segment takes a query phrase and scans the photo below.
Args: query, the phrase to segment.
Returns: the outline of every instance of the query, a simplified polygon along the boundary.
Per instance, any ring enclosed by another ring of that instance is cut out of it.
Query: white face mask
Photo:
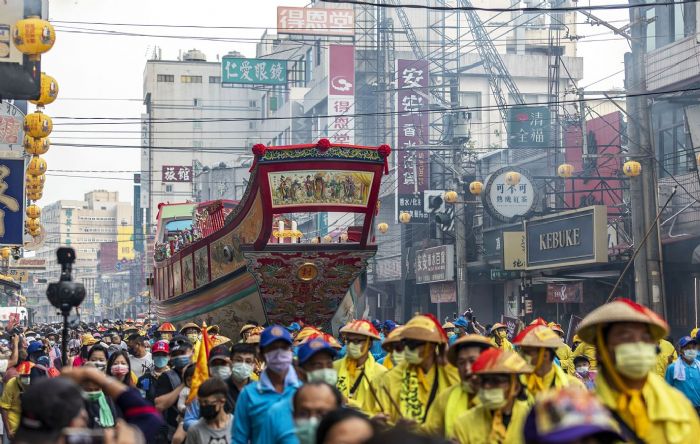
[[[398,366],[405,362],[405,350],[401,350],[403,351],[396,351],[392,352],[391,358],[396,366]]]
[[[684,357],[689,360],[694,360],[697,358],[698,354],[698,350],[694,349],[688,349],[683,352]]]
[[[413,349],[406,347],[404,350],[405,359],[407,363],[413,365],[417,365],[421,364],[423,359],[422,354],[423,348],[419,347],[415,349]]]
[[[363,355],[363,344],[349,343],[348,342],[347,349],[347,353],[348,357],[355,360],[360,359]]]
[[[332,368],[324,368],[311,371],[307,373],[307,378],[308,382],[324,382],[332,386],[336,385],[338,378],[338,374],[336,370]]]
[[[589,367],[587,366],[579,366],[581,367],[576,367],[576,372],[580,375],[584,376],[588,375],[589,371]]]
[[[478,395],[479,399],[484,407],[489,410],[496,410],[502,408],[506,404],[506,400],[505,395],[503,389],[499,388],[483,389],[483,388],[479,390]]]
[[[232,366],[232,375],[233,379],[239,382],[243,381],[249,378],[253,371],[253,366],[249,364],[242,362],[235,362]]]
[[[615,356],[616,360],[615,365],[616,369],[623,375],[631,379],[641,380],[646,377],[651,370],[656,364],[657,359],[656,344],[641,342],[636,342],[632,343],[623,343],[615,347]]]

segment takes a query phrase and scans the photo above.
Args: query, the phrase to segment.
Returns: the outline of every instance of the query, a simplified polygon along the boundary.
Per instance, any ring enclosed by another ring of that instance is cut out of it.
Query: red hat
[[[151,353],[164,353],[169,354],[170,352],[169,348],[169,344],[167,341],[161,340],[154,343],[151,349]]]

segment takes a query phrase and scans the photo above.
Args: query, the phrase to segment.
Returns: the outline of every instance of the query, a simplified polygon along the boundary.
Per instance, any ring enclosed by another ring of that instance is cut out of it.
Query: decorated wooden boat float
[[[239,328],[249,320],[285,324],[298,320],[327,329],[353,315],[352,298],[360,291],[358,278],[366,268],[367,262],[376,252],[373,225],[378,206],[378,196],[381,179],[388,171],[389,146],[371,147],[333,144],[322,138],[317,144],[271,147],[253,146],[254,160],[248,185],[241,202],[215,201],[198,204],[160,204],[159,209],[155,256],[153,295],[158,318],[172,322],[202,321],[220,326],[223,334],[236,336]],[[306,223],[320,213],[340,214],[353,225],[341,227],[331,225],[334,236],[304,231],[305,226],[318,226]]]

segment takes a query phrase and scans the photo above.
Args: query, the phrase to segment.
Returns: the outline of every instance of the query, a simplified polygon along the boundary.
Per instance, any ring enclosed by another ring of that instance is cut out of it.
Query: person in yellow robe
[[[374,357],[369,353],[372,341],[380,339],[379,334],[373,325],[367,320],[353,320],[340,329],[340,334],[344,337],[347,353],[345,357],[334,362],[334,367],[338,374],[337,388],[348,401],[348,405],[359,409],[369,415],[375,413],[377,409],[378,393],[372,382],[380,375],[388,370],[385,367],[375,361]]]
[[[387,353],[382,362],[382,365],[389,370],[399,365],[404,362],[404,348],[402,343],[400,334],[403,329],[403,326],[398,326],[388,334],[382,344],[382,349]]]
[[[655,370],[656,374],[664,378],[666,373],[666,370],[671,363],[678,359],[678,355],[674,346],[668,340],[661,338],[658,343],[660,350],[657,357],[657,361]]]
[[[505,324],[499,323],[495,323],[491,328],[490,333],[491,339],[493,344],[497,347],[503,350],[513,350],[513,347],[507,337],[507,328]]]
[[[535,396],[540,393],[552,389],[557,389],[571,385],[577,385],[583,388],[583,384],[577,379],[565,373],[563,369],[554,363],[555,352],[564,344],[561,338],[550,328],[546,324],[530,325],[520,332],[513,340],[513,344],[519,347],[521,355],[535,368],[531,374],[523,377],[523,382],[531,395]]]
[[[459,381],[456,368],[445,362],[444,354],[447,341],[447,336],[435,318],[430,315],[417,315],[404,326],[401,335],[404,351],[405,362],[399,366],[395,367],[382,377],[380,385],[380,404],[388,422],[393,424],[401,420],[416,423],[420,425],[424,423],[433,405],[442,392]]]
[[[562,369],[568,374],[573,375],[575,371],[573,364],[572,351],[568,344],[566,344],[565,339],[566,334],[563,329],[558,323],[551,322],[547,325],[564,341],[563,345],[556,350],[556,356],[559,360]]]
[[[577,333],[583,341],[597,345],[599,369],[596,381],[596,393],[599,399],[611,412],[628,442],[665,443],[697,443],[700,438],[700,421],[690,401],[680,392],[672,388],[654,372],[657,359],[657,342],[668,334],[668,324],[653,311],[628,299],[617,299],[590,312],[579,324]]]
[[[456,417],[454,428],[454,438],[461,444],[519,444],[524,442],[523,433],[526,418],[530,409],[530,404],[522,395],[522,386],[519,378],[533,371],[533,367],[515,352],[493,348],[485,350],[472,365],[472,370],[478,379],[479,390],[477,395],[481,403]]]
[[[472,371],[472,365],[484,350],[495,347],[487,337],[475,334],[468,334],[460,338],[449,347],[447,355],[448,361],[457,368],[460,378],[460,382],[442,392],[435,401],[422,428],[425,433],[450,439],[454,437],[454,424],[458,416],[478,404],[476,378]]]
[[[596,347],[592,344],[582,341],[576,334],[572,341],[574,346],[571,357],[572,363],[578,356],[584,356],[589,359],[590,366],[590,370],[595,371],[597,370],[597,362],[596,355],[597,357]]]

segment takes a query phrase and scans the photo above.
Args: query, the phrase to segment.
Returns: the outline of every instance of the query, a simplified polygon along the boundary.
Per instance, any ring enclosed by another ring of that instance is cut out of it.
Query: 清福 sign
[[[547,294],[546,303],[583,303],[583,281],[571,281],[573,282],[555,283],[547,283]]]
[[[416,253],[414,270],[417,284],[450,281],[454,280],[454,245],[442,245],[440,246],[421,250]]]
[[[582,209],[567,211],[526,221],[525,226],[527,254],[527,266],[529,270],[579,265],[593,263],[604,263],[608,261],[607,248],[607,208],[603,206],[591,206]]]

